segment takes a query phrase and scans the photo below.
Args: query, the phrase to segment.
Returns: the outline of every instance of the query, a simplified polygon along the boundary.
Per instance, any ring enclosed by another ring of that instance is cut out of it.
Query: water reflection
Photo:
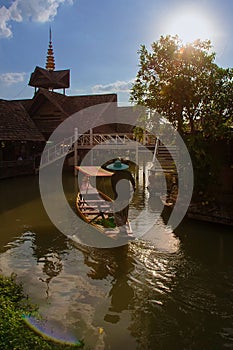
[[[162,213],[163,205],[162,201],[160,197],[161,196],[151,195],[150,195],[148,199],[148,208],[153,212],[155,212]]]
[[[27,197],[25,203],[20,199],[13,207],[13,199],[3,195],[4,200],[9,201],[1,215],[0,240],[0,268],[6,274],[16,272],[31,300],[40,305],[40,311],[56,329],[64,329],[78,338],[84,338],[91,349],[108,349],[115,350],[126,347],[131,350],[174,349],[217,349],[232,348],[233,300],[232,296],[233,284],[233,261],[232,248],[233,242],[232,229],[186,220],[174,232],[164,225],[171,212],[169,208],[164,209],[161,216],[157,217],[161,203],[150,199],[140,186],[137,198],[131,209],[132,215],[137,215],[137,210],[143,210],[142,227],[146,225],[148,218],[158,220],[141,240],[131,242],[128,246],[111,249],[96,249],[76,246],[54,228],[46,216],[38,196]],[[34,180],[25,182],[17,179],[17,185],[25,187],[29,192],[36,193],[37,189]],[[67,198],[73,199],[72,181],[69,179]],[[12,181],[5,182],[6,194],[12,187]],[[104,332],[99,332],[100,327]]]
[[[23,177],[19,179],[14,178],[0,181],[0,191],[1,195],[0,206],[0,213],[13,210],[24,205],[29,202],[32,202],[33,200],[38,198],[39,190],[37,185],[38,183],[38,178],[34,176],[29,176],[27,177]],[[26,190],[28,185],[29,183],[30,190]]]
[[[43,270],[42,268],[43,273],[47,276],[46,278],[42,278],[40,277],[39,279],[46,284],[46,291],[47,299],[49,296],[49,284],[53,278],[59,275],[59,274],[62,270],[63,266],[62,259],[58,254],[54,253],[50,253],[45,256],[38,261],[39,264],[43,263]]]
[[[108,294],[108,298],[110,299],[110,306],[107,313],[104,317],[104,321],[113,323],[117,323],[120,319],[120,315],[122,311],[128,309],[134,295],[133,289],[130,284],[129,275],[133,272],[134,268],[134,260],[128,253],[129,246],[125,246],[109,250],[102,251],[102,255],[98,257],[89,254],[85,254],[84,259],[85,264],[90,267],[90,271],[87,274],[87,276],[93,279],[105,279],[109,276],[112,276],[111,283],[111,288]]]

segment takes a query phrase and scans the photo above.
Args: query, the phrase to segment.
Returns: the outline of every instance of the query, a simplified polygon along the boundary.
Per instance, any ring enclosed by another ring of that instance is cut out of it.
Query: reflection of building
[[[19,169],[18,158],[25,160],[29,160],[42,151],[45,142],[60,123],[74,113],[88,107],[103,103],[117,102],[117,94],[107,94],[76,96],[69,96],[65,95],[65,89],[70,87],[70,70],[55,70],[55,62],[52,45],[51,29],[50,31],[49,46],[47,56],[46,68],[36,67],[30,78],[29,85],[35,87],[35,93],[32,99],[12,101],[1,100],[0,103],[0,164],[1,168],[8,168],[0,177],[4,177],[17,175]],[[117,124],[110,127],[112,132],[119,132]],[[4,162],[14,161],[15,164],[11,163],[12,169],[9,170],[9,164]],[[62,93],[53,92],[58,89],[62,89]],[[110,131],[106,126],[102,132],[106,132]],[[40,142],[44,142],[41,146]]]

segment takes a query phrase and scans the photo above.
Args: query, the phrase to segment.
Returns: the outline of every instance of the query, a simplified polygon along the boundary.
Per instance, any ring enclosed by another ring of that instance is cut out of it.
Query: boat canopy
[[[96,176],[94,177],[103,176],[112,176],[113,174],[113,173],[104,169],[99,166],[76,166],[75,168],[83,173],[88,176]]]

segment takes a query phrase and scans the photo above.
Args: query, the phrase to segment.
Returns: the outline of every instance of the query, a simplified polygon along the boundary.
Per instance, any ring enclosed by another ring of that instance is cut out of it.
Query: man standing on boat
[[[127,235],[126,225],[128,218],[129,204],[132,194],[132,189],[135,190],[135,181],[131,173],[126,170],[130,167],[128,165],[123,163],[118,158],[113,164],[107,165],[107,169],[114,172],[111,178],[111,181],[114,199],[114,218],[116,226],[119,227],[119,234],[123,236]]]

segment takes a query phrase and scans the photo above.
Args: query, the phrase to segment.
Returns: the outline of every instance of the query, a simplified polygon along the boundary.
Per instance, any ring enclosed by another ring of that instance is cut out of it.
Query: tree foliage
[[[221,68],[214,62],[215,58],[215,53],[211,51],[211,42],[208,40],[205,41],[197,40],[193,43],[184,45],[177,36],[161,36],[160,39],[152,44],[150,53],[143,44],[139,52],[140,56],[139,70],[131,91],[130,101],[145,106],[151,111],[155,111],[166,117],[177,129],[181,134],[188,133],[194,134],[200,131],[204,137],[210,137],[218,138],[229,132],[229,127],[233,121],[233,69],[227,69]]]

